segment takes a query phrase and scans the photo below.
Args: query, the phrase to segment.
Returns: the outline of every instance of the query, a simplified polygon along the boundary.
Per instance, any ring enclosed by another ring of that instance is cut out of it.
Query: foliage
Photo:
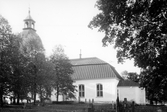
[[[20,52],[20,40],[18,36],[13,35],[10,39],[10,43],[8,52],[7,56],[8,56],[10,60],[9,61],[11,70],[10,81],[10,91],[13,92],[15,98],[16,96],[17,98],[17,103],[19,103],[19,100],[27,97],[27,94],[29,85],[28,80],[27,80],[29,76],[28,75],[30,74],[27,74],[26,69],[27,66],[26,66],[28,62],[27,58]]]
[[[127,79],[128,75],[128,71],[125,70],[121,72],[121,76],[123,79]]]
[[[3,103],[3,99],[4,95],[9,95],[13,98],[14,102],[12,103],[15,103],[15,99],[17,99],[18,104],[20,99],[26,99],[29,97],[30,93],[32,94],[34,99],[34,104],[36,100],[36,94],[39,94],[42,102],[42,99],[47,98],[51,95],[51,82],[52,76],[53,66],[46,58],[44,54],[44,52],[43,45],[39,52],[34,47],[33,43],[30,44],[30,46],[24,46],[23,43],[22,37],[19,36],[21,35],[16,35],[12,34],[11,28],[6,19],[4,19],[1,15],[0,18],[0,101],[1,107]],[[29,47],[34,48],[27,52],[28,48],[26,47]],[[36,44],[35,41],[34,44]]]
[[[51,83],[50,83],[52,71],[53,67],[52,66],[46,58],[43,51],[36,51],[35,48],[30,51],[31,52],[26,52],[26,51],[24,52],[26,56],[29,61],[28,66],[26,66],[30,69],[26,72],[30,72],[29,73],[31,77],[29,77],[30,83],[31,84],[30,87],[30,91],[33,96],[34,101],[34,105],[36,101],[36,94],[39,94],[40,98],[40,100],[42,103],[44,99],[49,97],[51,93],[51,88],[50,90]],[[26,47],[28,46],[25,46],[21,48],[25,49],[23,48]],[[36,46],[34,45],[32,44],[32,46]],[[29,45],[28,48],[29,47],[30,47]],[[25,50],[27,50],[26,48]]]
[[[129,79],[135,82],[141,83],[139,81],[140,75],[134,72],[129,72],[125,70],[125,72],[124,70],[121,74],[122,78],[126,80],[127,79]]]
[[[3,103],[3,95],[6,95],[9,91],[9,79],[11,72],[10,72],[11,70],[9,61],[9,57],[7,56],[8,52],[8,47],[10,44],[9,38],[11,37],[11,29],[10,25],[9,25],[7,20],[0,15],[0,103],[2,107]]]
[[[99,31],[105,32],[105,36],[102,41],[105,47],[109,43],[113,43],[117,51],[118,62],[122,62],[126,59],[134,59],[134,65],[142,68],[141,78],[140,78],[142,86],[146,87],[147,91],[152,91],[153,94],[149,93],[151,95],[150,100],[156,99],[160,101],[163,100],[163,101],[167,100],[165,93],[167,86],[167,63],[167,44],[166,46],[167,38],[167,0],[98,0],[96,6],[101,12],[95,16],[88,26],[91,28],[99,28]]]
[[[140,75],[134,72],[129,72],[127,78],[128,79],[132,80],[132,81],[140,83],[139,81]]]
[[[1,27],[0,34],[0,68],[0,83],[1,93],[0,91],[1,97],[1,101],[0,103],[3,104],[3,102],[2,100],[4,95],[9,95],[7,94],[13,92],[14,98],[16,95],[18,99],[24,96],[25,96],[27,88],[26,78],[25,75],[26,75],[25,68],[26,58],[20,53],[19,46],[19,37],[13,34],[12,33],[10,26],[7,21],[8,20],[4,19],[1,15],[0,20],[0,24],[1,22],[0,29]]]
[[[64,50],[62,46],[56,46],[54,50],[53,49],[53,53],[50,57],[50,61],[53,63],[54,67],[54,72],[53,85],[54,89],[56,89],[57,93],[56,91],[57,100],[58,102],[58,97],[60,94],[68,96],[66,97],[69,98],[74,98],[75,86],[73,84],[73,80],[71,79],[71,75],[73,72],[72,66],[70,62],[69,61],[68,57],[64,54]]]

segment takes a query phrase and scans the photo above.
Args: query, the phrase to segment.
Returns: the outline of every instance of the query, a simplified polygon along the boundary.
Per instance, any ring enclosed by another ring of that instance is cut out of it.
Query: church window
[[[103,85],[101,84],[97,84],[97,97],[103,97]]]
[[[85,88],[83,84],[82,84],[80,85],[79,86],[79,97],[84,97],[85,95]]]

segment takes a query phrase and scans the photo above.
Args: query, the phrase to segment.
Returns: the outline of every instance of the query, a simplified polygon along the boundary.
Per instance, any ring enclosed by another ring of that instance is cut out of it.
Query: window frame
[[[83,98],[84,96],[85,98],[85,88],[84,84],[80,84],[79,87],[79,97]]]
[[[99,84],[96,85],[96,92],[97,90],[96,96],[99,97],[103,97],[103,85],[99,83]]]

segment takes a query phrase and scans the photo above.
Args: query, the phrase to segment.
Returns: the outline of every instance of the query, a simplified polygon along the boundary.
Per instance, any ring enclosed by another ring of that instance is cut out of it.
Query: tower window
[[[28,22],[24,23],[26,24],[26,28],[28,28]]]
[[[35,28],[34,22],[33,24],[32,22],[32,27]]]

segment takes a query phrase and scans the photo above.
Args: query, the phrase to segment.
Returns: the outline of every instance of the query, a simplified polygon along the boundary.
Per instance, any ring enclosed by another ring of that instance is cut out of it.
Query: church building
[[[140,88],[139,85],[134,82],[130,81],[125,81],[119,74],[113,66],[106,62],[98,58],[94,57],[92,58],[87,58],[71,59],[70,61],[72,65],[74,72],[72,75],[72,79],[74,80],[74,84],[77,88],[76,97],[75,101],[83,102],[87,102],[91,101],[99,103],[108,103],[115,102],[118,96],[119,98],[120,96],[120,100],[122,100],[127,97],[127,100],[134,101],[139,104],[144,104],[145,102],[145,90]],[[23,30],[20,34],[21,40],[22,38],[21,48],[22,52],[26,53],[30,53],[32,51],[43,52],[44,48],[42,42],[35,29],[35,22],[32,18],[29,11],[28,15],[24,21],[24,26]],[[52,92],[52,96],[50,97],[51,101],[56,101],[56,97],[54,92]],[[62,101],[67,100],[63,96],[59,99]]]
[[[116,102],[117,97],[119,97],[120,101],[124,101],[125,97],[128,101],[133,101],[138,104],[145,104],[145,89],[139,87],[139,84],[135,82],[128,80],[124,80],[119,74],[113,66],[106,62],[98,58],[94,57],[90,58],[85,58],[71,59],[70,61],[73,66],[74,73],[72,75],[72,79],[74,80],[74,84],[77,88],[76,97],[75,101],[80,102],[85,102],[104,103],[109,103]],[[56,101],[56,97],[53,95],[56,93],[52,93],[51,99],[52,101]],[[62,95],[59,101],[64,101],[66,100]]]

